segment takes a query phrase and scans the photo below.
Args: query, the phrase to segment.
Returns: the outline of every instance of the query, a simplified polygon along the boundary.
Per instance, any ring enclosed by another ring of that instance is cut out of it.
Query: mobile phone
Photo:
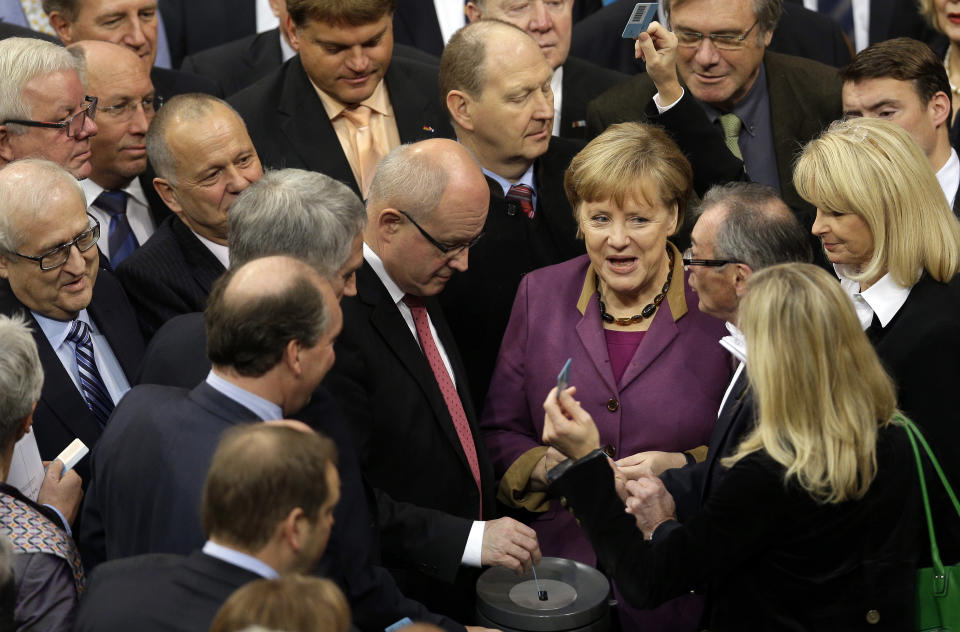
[[[651,3],[637,3],[634,8],[626,24],[622,34],[622,38],[629,39],[637,39],[641,33],[645,32],[657,14],[658,2]]]

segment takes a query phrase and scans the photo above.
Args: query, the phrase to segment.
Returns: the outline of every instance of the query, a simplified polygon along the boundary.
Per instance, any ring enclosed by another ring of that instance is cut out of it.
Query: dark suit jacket
[[[118,266],[117,274],[137,312],[142,331],[148,340],[163,323],[175,315],[203,310],[213,282],[226,270],[216,257],[190,230],[179,218],[174,216],[169,218],[159,226],[153,236]]]
[[[62,46],[62,42],[56,37],[43,33],[35,31],[19,25],[0,21],[0,40],[6,39],[12,37],[24,37],[42,39]]]
[[[870,0],[869,44],[871,44],[899,37],[910,37],[930,44],[940,38],[938,33],[929,26],[920,14],[915,2],[903,2],[895,0]],[[792,10],[794,5],[802,5],[802,0],[785,0],[785,10]]]
[[[162,14],[173,67],[179,67],[186,56],[196,52],[245,37],[256,32],[256,8],[254,0],[204,0],[199,2],[191,0],[159,0],[159,7]]]
[[[34,414],[33,427],[42,459],[52,460],[77,437],[92,451],[100,438],[102,430],[98,421],[89,410],[82,395],[73,382],[30,312],[14,295],[7,282],[0,283],[0,313],[8,315],[21,312],[26,315],[31,326],[45,376],[42,392]],[[136,316],[116,278],[106,269],[101,268],[98,273],[91,302],[87,309],[90,316],[101,333],[105,336],[129,383],[133,385],[144,351],[144,343],[136,322]],[[80,461],[75,468],[86,486],[90,482],[89,458]]]
[[[572,158],[583,146],[582,142],[553,137],[546,153],[535,161],[535,180],[538,192],[536,212],[532,221],[505,199],[501,186],[489,176],[490,205],[484,229],[485,237],[469,252],[469,270],[454,275],[439,298],[465,362],[475,405],[479,409],[483,404],[520,279],[528,272],[573,258],[585,252],[583,242],[576,237],[577,225],[563,189],[563,175]]]
[[[628,75],[601,67],[579,58],[568,57],[563,66],[560,136],[566,138],[587,139],[586,115],[588,103],[611,87],[629,79]]]
[[[321,172],[350,186],[359,194],[359,187],[326,112],[298,57],[294,57],[264,79],[234,95],[228,100],[242,114],[264,168],[299,168]],[[395,115],[401,141],[407,143],[434,137],[453,137],[448,115],[440,109],[436,67],[394,56],[385,77]]]
[[[393,541],[397,534],[381,531],[385,563],[394,570],[404,594],[423,602],[431,609],[464,621],[471,617],[476,573],[459,565],[473,519],[477,520],[482,501],[484,519],[495,517],[492,467],[481,440],[463,366],[457,347],[435,299],[426,298],[430,316],[453,367],[457,388],[472,430],[481,473],[482,499],[476,486],[448,409],[427,361],[388,292],[367,262],[357,273],[357,296],[343,299],[344,328],[335,345],[338,360],[324,382],[339,403],[354,437],[363,470],[373,486],[399,500],[442,512],[422,524],[418,541],[404,543]],[[410,559],[396,559],[396,550],[410,550],[419,562],[419,571],[408,570]]]
[[[204,93],[219,97],[223,94],[213,82],[203,77],[188,73],[154,66],[151,71],[151,81],[157,95],[167,101],[176,95],[190,93]]]
[[[628,604],[647,608],[706,583],[708,604],[701,627],[720,632],[731,630],[906,630],[913,623],[913,590],[920,524],[919,492],[913,457],[904,429],[896,425],[880,430],[877,445],[877,475],[863,499],[836,504],[819,504],[794,481],[784,485],[785,468],[761,451],[750,455],[731,468],[700,512],[684,526],[668,520],[655,531],[652,542],[646,542],[614,490],[612,473],[604,455],[576,462],[550,489],[566,498],[597,551],[601,566],[610,573]],[[874,626],[866,614],[875,609],[881,616]]]
[[[164,554],[152,554],[117,560],[99,566],[91,576],[79,608],[74,628],[75,632],[124,632],[133,628],[145,632],[193,632],[207,629],[222,604],[238,588],[262,577],[250,571],[205,554],[198,550],[187,556]]]

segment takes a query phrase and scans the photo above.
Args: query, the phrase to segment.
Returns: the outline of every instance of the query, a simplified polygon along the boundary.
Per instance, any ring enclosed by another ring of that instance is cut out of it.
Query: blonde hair
[[[210,632],[239,632],[255,625],[287,632],[348,632],[351,620],[350,610],[344,594],[331,580],[309,576],[287,575],[276,579],[260,579],[247,584],[235,591],[219,609],[210,627]]]
[[[940,33],[944,32],[939,23],[936,6],[935,5],[934,0],[919,0],[918,5],[919,14],[924,17],[929,24]]]
[[[794,184],[803,198],[821,209],[840,214],[852,213],[863,219],[872,233],[874,248],[869,262],[853,279],[871,281],[888,272],[897,284],[908,287],[916,283],[922,269],[937,281],[947,282],[960,271],[960,227],[947,202],[930,164],[913,138],[899,126],[885,120],[858,118],[833,125],[818,138],[807,144],[799,158],[794,173]]]
[[[585,202],[594,202],[612,199],[621,207],[626,199],[642,195],[647,188],[652,189],[666,207],[677,205],[676,231],[683,226],[687,204],[692,190],[693,172],[689,162],[676,144],[664,130],[651,125],[635,123],[619,123],[611,126],[593,140],[573,158],[564,176],[564,188],[575,217],[579,220],[580,205]]]
[[[728,467],[750,454],[762,450],[786,469],[784,481],[794,480],[819,502],[836,503],[863,497],[875,476],[877,429],[887,424],[896,411],[895,389],[860,325],[851,302],[831,275],[812,264],[790,263],[765,268],[751,276],[747,293],[739,307],[739,320],[748,346],[747,370],[759,418],[756,428],[744,438],[734,454],[721,462]]]

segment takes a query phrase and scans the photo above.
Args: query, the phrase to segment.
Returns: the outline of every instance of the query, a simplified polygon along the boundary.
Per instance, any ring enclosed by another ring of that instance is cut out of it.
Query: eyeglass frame
[[[446,256],[453,257],[470,248],[474,247],[485,235],[485,231],[482,231],[465,243],[452,245],[446,245],[438,241],[423,228],[407,213],[400,209],[394,209],[410,221],[427,240],[429,242],[437,248]]]
[[[718,268],[730,264],[737,264],[742,263],[741,261],[729,259],[704,259],[692,258],[692,248],[687,248],[682,254],[681,260],[685,270],[690,266],[697,266]]]
[[[129,101],[122,105],[106,106],[99,106],[98,111],[114,116],[118,122],[128,120],[136,111],[138,105],[142,106],[145,116],[149,108],[154,114],[164,105],[164,98],[160,95],[153,96]]]
[[[757,27],[759,23],[758,18],[746,31],[739,35],[719,33],[713,33],[705,34],[701,32],[680,29],[673,31],[678,39],[678,47],[696,49],[703,43],[704,38],[710,39],[712,44],[719,50],[741,50],[745,45],[744,43],[753,29]],[[690,43],[684,44],[680,42],[680,33],[686,36],[695,37],[697,41]],[[734,45],[732,47],[724,48],[717,43],[721,42],[726,46]]]
[[[45,122],[29,120],[13,119],[4,120],[1,125],[13,124],[34,127],[53,129],[64,129],[68,138],[76,138],[77,134],[82,130],[88,117],[94,121],[97,109],[98,97],[86,95],[83,100],[87,105],[74,114],[69,116],[58,122]],[[78,116],[83,116],[78,129],[72,135],[70,132],[70,125]]]
[[[70,256],[70,249],[76,246],[80,253],[86,252],[97,244],[100,236],[100,222],[94,217],[88,213],[87,215],[94,224],[87,229],[76,235],[74,239],[68,242],[61,244],[42,254],[37,256],[28,255],[15,251],[12,253],[22,258],[37,262],[39,264],[42,271],[48,271],[56,269],[66,264]],[[61,263],[44,268],[43,259],[51,256],[61,251],[65,251],[66,255]],[[83,238],[92,233],[94,238],[86,248],[81,248],[78,242]]]

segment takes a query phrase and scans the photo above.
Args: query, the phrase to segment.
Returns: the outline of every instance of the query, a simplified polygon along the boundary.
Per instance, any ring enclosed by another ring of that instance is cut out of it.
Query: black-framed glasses
[[[678,39],[678,46],[685,48],[697,48],[706,36],[718,50],[738,50],[744,47],[744,43],[750,33],[758,24],[759,20],[756,20],[753,25],[742,34],[715,33],[705,34],[700,32],[675,29],[674,33]]]
[[[428,241],[437,248],[445,255],[451,257],[455,257],[465,250],[475,246],[481,239],[486,234],[482,231],[467,242],[456,244],[444,244],[440,242],[433,237],[425,230],[408,214],[402,210],[395,209],[409,220]]]
[[[62,128],[66,130],[67,138],[75,138],[83,128],[87,118],[94,120],[96,114],[98,101],[98,97],[85,96],[84,99],[85,106],[74,114],[58,122],[45,122],[29,120],[10,119],[3,121],[3,125],[10,124],[16,124],[25,126],[58,129]]]
[[[80,252],[85,252],[96,244],[100,235],[100,225],[96,218],[88,215],[93,224],[90,228],[78,234],[72,241],[62,244],[39,256],[26,255],[19,252],[12,253],[22,258],[38,262],[42,270],[47,271],[57,268],[65,264],[69,258],[71,247],[76,246]]]
[[[117,105],[107,106],[99,106],[98,111],[111,117],[118,122],[124,122],[132,118],[138,107],[142,107],[145,116],[150,117],[162,107],[164,101],[162,96],[157,95],[132,100]]]
[[[714,267],[721,267],[728,264],[742,263],[740,261],[728,259],[698,259],[692,257],[692,248],[687,248],[682,255],[682,261],[685,271],[691,266]]]

